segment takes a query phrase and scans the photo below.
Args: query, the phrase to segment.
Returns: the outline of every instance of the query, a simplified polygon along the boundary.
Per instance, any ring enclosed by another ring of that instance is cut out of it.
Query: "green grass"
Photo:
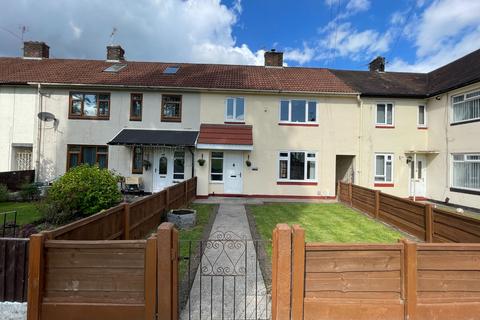
[[[290,225],[297,224],[304,228],[307,242],[354,243],[393,243],[404,236],[401,233],[389,228],[382,224],[374,221],[357,212],[352,210],[341,204],[301,204],[284,203],[280,204],[269,204],[249,207],[255,219],[257,231],[259,232],[263,239],[271,240],[272,231],[278,223],[286,223]]]
[[[36,206],[34,202],[2,202],[0,205],[0,213],[10,211],[17,211],[17,223],[21,226],[26,225],[24,224],[32,223],[40,219],[41,215]],[[7,216],[7,220],[12,221],[14,217],[12,213]],[[3,224],[3,217],[1,217],[0,224]]]
[[[188,256],[188,251],[189,249],[187,241],[196,240],[201,240],[202,238],[203,232],[209,220],[211,215],[214,213],[215,205],[209,204],[191,204],[190,208],[197,210],[197,223],[195,227],[188,229],[179,230],[180,250],[180,256]],[[188,260],[180,260],[180,278],[182,277],[188,265]],[[192,255],[195,252],[198,242],[193,241],[191,244]]]

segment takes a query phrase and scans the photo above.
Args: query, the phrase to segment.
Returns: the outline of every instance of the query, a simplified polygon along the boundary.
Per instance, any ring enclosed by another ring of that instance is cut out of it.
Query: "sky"
[[[21,56],[22,40],[45,41],[50,47],[50,57],[56,58],[106,59],[106,45],[119,44],[126,50],[126,60],[146,61],[213,63],[263,65],[264,50],[276,49],[283,52],[286,66],[323,67],[337,69],[366,70],[370,61],[377,56],[386,57],[388,71],[428,72],[480,48],[480,0],[240,0],[3,0],[0,16],[0,56]]]

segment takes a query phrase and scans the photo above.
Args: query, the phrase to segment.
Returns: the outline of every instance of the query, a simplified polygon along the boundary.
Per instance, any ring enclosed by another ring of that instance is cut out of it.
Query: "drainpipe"
[[[37,120],[38,126],[37,124],[36,150],[35,171],[35,179],[36,183],[39,179],[40,165],[40,158],[41,154],[40,150],[41,146],[41,131],[42,121],[37,117],[36,122]],[[41,98],[41,85],[39,82],[37,85],[37,114],[43,111],[43,108]]]
[[[360,110],[360,117],[359,122],[360,120],[359,126],[358,145],[358,157],[357,164],[363,163],[362,162],[361,154],[363,135],[363,101],[360,96],[360,94],[357,95],[357,100]],[[361,173],[361,172],[360,168],[358,168],[357,170],[359,177]],[[360,180],[358,176],[357,180]],[[356,182],[359,183],[359,181]]]
[[[417,154],[416,152],[414,153],[413,166],[414,170],[413,170],[414,175],[413,180],[413,201],[416,201],[416,184],[417,180],[416,177],[418,177],[417,159]]]
[[[194,151],[193,153],[192,148],[189,148],[189,150],[192,156],[191,159],[192,167],[191,171],[192,175],[192,179],[194,176]]]

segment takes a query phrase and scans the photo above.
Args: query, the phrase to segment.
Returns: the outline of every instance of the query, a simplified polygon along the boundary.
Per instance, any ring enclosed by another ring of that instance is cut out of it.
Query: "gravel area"
[[[9,302],[0,302],[0,319],[3,320],[25,320],[27,317],[27,303]]]

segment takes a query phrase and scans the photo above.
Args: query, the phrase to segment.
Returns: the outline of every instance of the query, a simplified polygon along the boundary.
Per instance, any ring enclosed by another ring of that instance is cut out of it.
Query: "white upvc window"
[[[418,106],[417,119],[417,126],[420,128],[426,128],[427,126],[427,113],[426,106],[424,105],[420,105]]]
[[[230,97],[226,99],[225,120],[227,122],[244,122],[245,120],[245,101],[243,97]]]
[[[452,119],[451,123],[458,123],[471,121],[480,120],[480,90],[478,91],[469,92],[464,94],[458,95],[452,97]]]
[[[383,102],[379,102],[376,106],[376,125],[379,126],[388,126],[393,127],[394,125],[394,105],[393,103]]]
[[[476,191],[480,191],[480,153],[472,153],[470,154],[452,154],[452,181],[451,185],[453,188],[457,188]]]
[[[317,123],[317,102],[312,100],[293,99],[291,100],[280,100],[280,123]]]
[[[316,162],[316,153],[312,151],[280,151],[278,159],[278,181],[302,181],[311,182],[316,181],[316,173],[317,169]]]
[[[393,154],[389,153],[375,153],[375,172],[374,181],[377,183],[393,183]]]
[[[211,182],[223,182],[224,153],[222,152],[213,152],[212,150],[211,155],[210,176],[210,178]]]

